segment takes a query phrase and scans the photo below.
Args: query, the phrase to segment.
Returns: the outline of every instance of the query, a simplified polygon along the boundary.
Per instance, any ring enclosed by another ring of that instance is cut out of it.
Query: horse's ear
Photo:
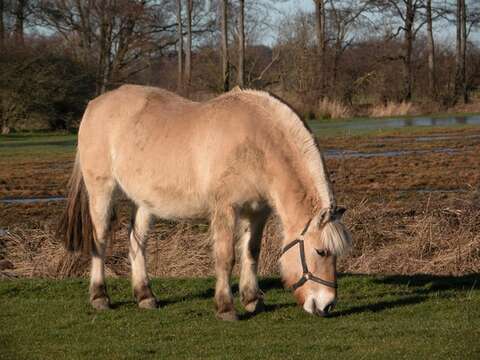
[[[339,207],[337,208],[336,208],[334,213],[334,217],[336,220],[340,220],[343,216],[347,209],[343,207]]]

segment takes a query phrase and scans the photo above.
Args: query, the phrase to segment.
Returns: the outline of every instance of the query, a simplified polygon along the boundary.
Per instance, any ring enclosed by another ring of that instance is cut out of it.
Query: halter
[[[329,287],[337,289],[337,281],[328,281],[320,278],[312,274],[308,269],[305,254],[305,250],[304,241],[303,237],[307,231],[312,220],[311,218],[307,223],[299,238],[296,239],[285,245],[281,252],[281,256],[296,245],[299,244],[299,251],[300,257],[303,273],[300,279],[295,283],[291,286],[294,291],[303,285],[308,281],[312,281],[323,285]],[[336,208],[332,209],[325,209],[330,212],[330,217],[326,222],[337,219],[343,213],[344,209],[339,209]]]

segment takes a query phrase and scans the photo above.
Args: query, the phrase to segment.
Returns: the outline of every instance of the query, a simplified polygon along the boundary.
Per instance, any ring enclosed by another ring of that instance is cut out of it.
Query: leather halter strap
[[[296,239],[284,246],[280,256],[283,256],[283,254],[298,244],[299,248],[300,259],[303,272],[302,276],[297,282],[292,285],[292,289],[295,290],[302,286],[308,281],[312,281],[323,285],[329,287],[333,288],[337,288],[337,284],[336,281],[328,281],[320,278],[312,274],[308,269],[305,254],[305,249],[303,237],[307,231],[312,219],[310,219],[301,234],[301,238]]]

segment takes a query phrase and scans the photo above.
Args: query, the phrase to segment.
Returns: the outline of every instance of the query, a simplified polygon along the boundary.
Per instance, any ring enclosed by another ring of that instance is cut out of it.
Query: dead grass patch
[[[393,102],[389,102],[384,105],[379,105],[373,106],[370,112],[370,116],[375,117],[381,117],[400,116],[413,115],[414,111],[414,107],[412,103],[408,102],[399,102],[401,103]]]
[[[457,275],[480,272],[480,204],[474,195],[471,201],[462,201],[450,206],[439,207],[426,204],[424,208],[403,210],[380,203],[373,204],[363,201],[352,207],[346,221],[354,236],[354,250],[339,262],[339,268],[341,272],[362,273],[386,273],[407,274],[420,273]],[[87,276],[89,269],[89,259],[78,255],[67,254],[60,243],[54,238],[52,229],[26,229],[15,227],[4,234],[0,239],[0,257],[8,260],[14,265],[14,269],[4,269],[0,273],[4,277],[36,277],[59,278],[74,276]],[[150,274],[156,277],[178,276],[191,277],[213,275],[210,235],[206,224],[170,223],[161,222],[156,225],[148,245],[148,263]],[[280,225],[274,217],[267,226],[263,240],[259,274],[272,275],[278,273],[277,261],[280,253]],[[128,276],[130,271],[128,261],[127,227],[125,222],[116,234],[115,239],[109,247],[106,269],[108,276]]]
[[[352,112],[350,108],[342,103],[336,100],[332,100],[325,98],[320,100],[317,108],[316,114],[317,118],[327,118],[340,119],[352,117]]]

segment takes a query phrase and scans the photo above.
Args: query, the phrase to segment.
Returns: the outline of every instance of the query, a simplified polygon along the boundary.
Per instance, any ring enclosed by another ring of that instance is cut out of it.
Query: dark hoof
[[[250,313],[256,314],[264,311],[265,309],[265,307],[264,302],[262,298],[259,298],[246,304],[244,304],[245,310]]]
[[[235,311],[230,311],[226,312],[220,313],[218,311],[216,314],[216,318],[220,320],[227,321],[238,321],[239,319]]]
[[[155,309],[158,307],[157,300],[154,298],[148,298],[144,299],[139,302],[138,303],[138,307],[142,309]]]
[[[110,301],[108,297],[100,297],[102,298],[97,298],[90,301],[91,304],[94,309],[101,311],[110,309]]]

